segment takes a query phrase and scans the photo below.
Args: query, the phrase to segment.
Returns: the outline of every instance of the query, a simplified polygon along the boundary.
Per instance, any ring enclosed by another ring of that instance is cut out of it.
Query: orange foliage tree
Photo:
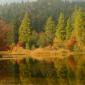
[[[72,49],[75,45],[77,42],[75,37],[70,38],[66,43],[66,47],[69,49]]]
[[[8,38],[7,40],[8,36],[7,36],[10,31],[11,33],[11,26],[2,20],[0,20],[0,50],[5,50],[9,49],[9,45],[8,47],[7,42]]]

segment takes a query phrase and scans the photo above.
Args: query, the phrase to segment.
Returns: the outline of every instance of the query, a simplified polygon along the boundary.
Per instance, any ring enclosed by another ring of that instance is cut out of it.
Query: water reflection
[[[1,60],[0,63],[0,85],[75,85],[76,82],[76,85],[85,85],[85,60],[84,55],[82,55],[83,57],[77,55],[78,57],[79,58],[75,60],[76,62],[76,67],[75,69],[69,66],[70,65],[69,62],[71,62],[71,66],[72,65],[74,65],[72,61],[70,58],[71,61],[67,61],[69,60],[68,59],[60,60],[56,59],[55,62],[50,62],[40,61],[34,60],[30,58],[28,59],[24,59],[20,61],[8,60]]]

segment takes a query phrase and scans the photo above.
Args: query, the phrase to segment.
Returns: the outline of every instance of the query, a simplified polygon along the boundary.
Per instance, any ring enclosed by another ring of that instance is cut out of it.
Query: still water
[[[0,85],[75,85],[76,82],[76,85],[85,85],[85,60],[78,57],[78,60],[76,57],[76,67],[74,69],[70,67],[68,63],[67,64],[66,60],[60,61],[60,60],[58,61],[57,59],[56,63],[51,63],[53,62],[49,63],[44,61],[41,62],[36,60],[30,59],[23,59],[22,61],[6,60],[1,60],[0,63]],[[72,64],[72,61],[71,62]]]

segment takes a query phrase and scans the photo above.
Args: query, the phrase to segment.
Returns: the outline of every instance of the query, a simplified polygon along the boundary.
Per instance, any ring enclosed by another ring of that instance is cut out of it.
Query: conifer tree
[[[64,19],[64,15],[61,13],[59,17],[58,22],[56,29],[56,34],[55,34],[57,39],[61,40],[61,41],[65,40],[65,34],[66,36],[65,30]]]
[[[40,47],[45,47],[46,45],[46,36],[44,32],[42,32],[41,34],[40,32],[39,38],[37,43],[39,46]]]
[[[67,21],[66,26],[66,39],[67,41],[70,37],[71,39],[72,30],[71,21],[70,17]]]
[[[23,42],[24,43],[25,43],[27,49],[29,49],[29,45],[30,37],[31,29],[30,22],[29,15],[26,13],[23,20],[22,21],[21,25],[19,29],[19,41]]]
[[[49,17],[47,20],[45,27],[45,32],[47,40],[48,43],[52,43],[53,39],[55,35],[55,24],[52,18],[53,17]]]
[[[38,38],[38,34],[34,29],[31,34],[30,42],[30,46],[32,50],[33,49],[37,47]]]
[[[81,42],[83,38],[83,33],[84,35],[83,31],[84,33],[84,22],[82,16],[82,12],[80,8],[76,8],[73,14],[73,34],[76,38],[78,42]]]

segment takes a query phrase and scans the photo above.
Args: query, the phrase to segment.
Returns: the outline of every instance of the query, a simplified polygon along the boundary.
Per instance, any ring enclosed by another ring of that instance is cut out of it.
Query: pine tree
[[[72,30],[71,21],[70,17],[67,21],[66,28],[66,39],[67,41],[70,37],[71,39]]]
[[[30,22],[29,15],[26,13],[23,20],[22,21],[21,25],[19,29],[19,41],[20,41],[26,44],[26,48],[29,49],[29,43],[30,39],[31,29]]]
[[[45,27],[45,32],[48,43],[52,43],[53,39],[55,35],[55,24],[52,18],[53,17],[49,17],[47,20]]]
[[[66,36],[65,30],[64,19],[64,15],[61,13],[59,17],[58,22],[56,29],[56,34],[55,34],[57,38],[58,39],[62,41],[65,40],[65,34]]]
[[[84,32],[83,34],[84,30],[84,22],[82,16],[82,12],[80,8],[76,8],[73,14],[73,34],[76,38],[78,42],[81,42],[83,40],[83,36]]]

